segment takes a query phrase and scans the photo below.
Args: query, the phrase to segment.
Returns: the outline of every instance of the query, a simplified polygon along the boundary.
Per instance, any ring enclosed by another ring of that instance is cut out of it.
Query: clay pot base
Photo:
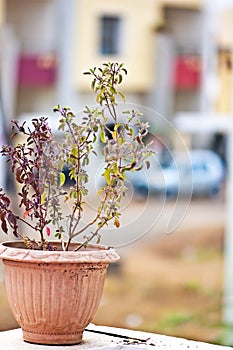
[[[73,334],[62,334],[60,335],[56,334],[34,333],[26,331],[23,330],[23,340],[26,342],[34,344],[49,345],[72,345],[79,344],[83,342],[82,338],[83,336],[83,332],[81,332]]]

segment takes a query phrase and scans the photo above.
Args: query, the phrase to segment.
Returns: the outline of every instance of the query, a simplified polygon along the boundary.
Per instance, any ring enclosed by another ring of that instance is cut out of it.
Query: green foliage
[[[41,181],[37,184],[36,195],[39,202],[39,207],[35,212],[39,222],[33,227],[41,233],[41,240],[45,243],[44,230],[50,233],[47,224],[55,227],[55,237],[61,239],[63,249],[68,250],[70,241],[77,236],[84,235],[84,243],[80,246],[86,246],[94,237],[99,242],[101,229],[112,221],[116,228],[120,227],[120,202],[126,191],[125,183],[127,171],[138,171],[144,166],[149,167],[148,157],[154,152],[144,143],[144,139],[148,132],[149,124],[140,119],[142,115],[139,111],[125,111],[126,121],[122,122],[119,118],[117,111],[117,97],[125,102],[125,96],[118,88],[127,72],[123,64],[113,63],[105,63],[100,67],[91,69],[83,74],[92,76],[91,88],[96,95],[96,101],[100,107],[92,109],[86,105],[82,117],[78,119],[69,107],[54,106],[53,111],[60,114],[59,128],[65,135],[62,144],[57,144],[53,138],[48,126],[40,125],[39,139],[41,143],[39,155],[35,142],[33,157],[36,155],[36,164],[43,162],[42,170],[40,176]],[[87,170],[92,154],[97,155],[95,145],[97,138],[103,143],[102,153],[104,157],[105,167],[103,174],[106,183],[99,192],[99,204],[93,218],[85,226],[81,225],[81,221],[85,207],[85,198],[88,193],[87,184],[90,179]],[[17,221],[22,219],[18,217],[13,217],[8,209],[4,210],[3,225],[6,229],[6,219],[11,220],[10,224],[14,227],[14,231],[18,230]],[[61,201],[72,201],[72,210],[65,219],[61,210]],[[68,169],[70,178],[74,183],[69,188],[65,187],[66,177],[63,171],[64,167]],[[30,210],[30,206],[33,201],[28,202],[24,199],[27,214],[31,219],[34,215]],[[16,172],[18,182],[23,183],[20,166],[20,171]],[[3,208],[8,207],[8,202],[2,193]],[[113,130],[109,130],[108,123],[115,123]],[[26,133],[23,126],[18,126],[18,131]],[[23,145],[25,154],[27,156],[27,148],[31,144]],[[69,239],[65,243],[63,235],[65,231]],[[34,120],[34,126],[38,129],[39,120]],[[31,134],[29,138],[30,142],[35,141]],[[29,196],[29,188],[24,196]],[[31,184],[27,179],[27,187]],[[45,245],[39,245],[43,250]],[[7,148],[3,154],[7,155]],[[66,227],[63,226],[66,218]],[[44,127],[46,133],[41,131]],[[31,133],[30,128],[27,133]]]
[[[194,317],[191,313],[181,312],[171,312],[164,316],[164,317],[160,322],[158,326],[167,327],[176,327],[187,323],[193,320],[194,318]]]
[[[112,106],[116,105],[116,97],[118,94],[125,103],[125,97],[123,93],[117,90],[117,86],[122,83],[123,79],[123,75],[127,75],[127,70],[125,69],[123,64],[113,63],[104,63],[100,68],[95,67],[84,73],[93,76],[93,79],[91,85],[92,90],[97,93],[96,98],[96,102],[102,106],[105,102],[109,106],[114,107]],[[112,110],[110,113],[113,112],[112,117],[116,122],[116,115],[113,107]]]

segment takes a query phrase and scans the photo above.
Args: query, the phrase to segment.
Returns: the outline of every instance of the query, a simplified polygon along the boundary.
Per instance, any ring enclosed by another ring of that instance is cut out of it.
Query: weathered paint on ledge
[[[182,338],[171,337],[162,335],[116,328],[100,326],[97,326],[90,324],[84,334],[83,343],[78,345],[68,346],[73,350],[81,350],[85,349],[100,350],[109,350],[107,349],[116,350],[140,350],[144,349],[179,350],[232,350],[232,347],[221,346],[200,342],[187,340]],[[0,332],[0,350],[38,350],[39,346],[35,344],[27,343],[22,340],[22,333],[21,329],[17,329],[13,330]],[[40,349],[47,350],[61,350],[61,346],[48,346],[43,345]]]

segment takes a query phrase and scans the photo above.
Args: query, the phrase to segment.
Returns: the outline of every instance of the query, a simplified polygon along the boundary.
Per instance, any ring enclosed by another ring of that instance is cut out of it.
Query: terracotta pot
[[[0,257],[3,261],[5,269],[5,279],[7,292],[10,306],[15,317],[23,331],[23,339],[28,342],[44,344],[76,344],[82,341],[82,334],[85,328],[93,318],[101,299],[104,283],[106,271],[109,263],[117,261],[119,257],[115,251],[99,245],[91,245],[86,249],[80,250],[76,252],[28,250],[23,248],[23,242],[7,242],[0,245]],[[79,244],[72,243],[71,250]]]

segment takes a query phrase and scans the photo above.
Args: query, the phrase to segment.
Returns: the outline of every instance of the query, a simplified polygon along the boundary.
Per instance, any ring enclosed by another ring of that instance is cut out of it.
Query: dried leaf
[[[6,233],[8,233],[8,228],[7,227],[6,220],[3,218],[1,218],[2,224],[1,223],[2,230]]]
[[[120,222],[118,218],[115,218],[114,223],[114,224],[118,229],[120,226]]]
[[[32,210],[31,208],[30,210],[28,210],[23,213],[23,217],[24,219],[29,215]]]

